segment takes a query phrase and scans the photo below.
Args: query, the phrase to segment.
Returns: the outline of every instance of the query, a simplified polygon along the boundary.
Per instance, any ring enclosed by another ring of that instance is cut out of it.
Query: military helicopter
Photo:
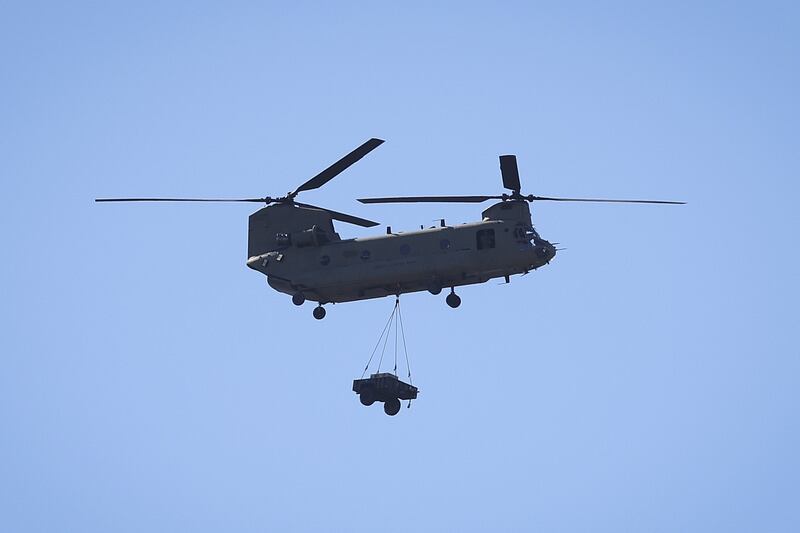
[[[333,227],[333,220],[365,227],[378,226],[377,222],[294,200],[300,193],[321,187],[383,143],[382,139],[372,138],[285,196],[273,197],[228,199],[216,198],[97,198],[95,202],[245,202],[267,204],[249,217],[247,266],[264,274],[273,289],[290,295],[295,305],[303,305],[307,299],[318,303],[313,312],[314,319],[322,319],[327,314],[324,305],[425,291],[437,296],[445,288],[451,289],[445,300],[451,308],[458,308],[462,300],[455,292],[455,287],[480,283],[496,278],[504,278],[508,283],[511,275],[524,274],[548,264],[556,255],[557,248],[538,234],[532,223],[529,203],[536,201],[682,204],[686,202],[655,200],[633,200],[549,197],[522,194],[516,155],[501,155],[499,159],[503,185],[510,193],[480,196],[427,196],[364,198],[357,200],[363,204],[429,202],[457,202],[480,203],[490,200],[500,200],[483,211],[480,221],[452,226],[442,220],[438,226],[407,232],[393,232],[388,226],[384,235],[362,238],[342,239]]]

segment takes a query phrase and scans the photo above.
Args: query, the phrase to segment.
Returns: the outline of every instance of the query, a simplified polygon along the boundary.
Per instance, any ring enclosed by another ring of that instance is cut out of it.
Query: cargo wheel
[[[375,398],[374,393],[370,390],[363,390],[359,395],[359,399],[362,405],[367,406],[371,406],[375,402]]]
[[[313,310],[313,315],[315,319],[319,320],[323,319],[326,315],[326,312],[324,308],[320,305]]]
[[[401,408],[401,401],[397,398],[393,398],[384,402],[384,410],[387,415],[392,416],[397,415]]]

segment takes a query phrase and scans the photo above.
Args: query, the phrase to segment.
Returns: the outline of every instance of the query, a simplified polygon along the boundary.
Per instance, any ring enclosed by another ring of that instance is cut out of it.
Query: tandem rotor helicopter
[[[317,320],[326,317],[324,305],[382,297],[426,290],[437,296],[445,287],[450,289],[445,302],[452,308],[459,307],[461,300],[454,287],[480,283],[496,278],[504,278],[507,283],[512,275],[524,274],[548,264],[556,255],[556,246],[541,237],[533,226],[529,204],[533,201],[684,204],[676,201],[569,198],[522,195],[516,155],[499,156],[503,187],[512,192],[498,195],[472,196],[430,196],[363,198],[357,200],[363,204],[433,202],[452,202],[480,203],[490,200],[500,200],[483,211],[480,221],[453,226],[444,224],[427,229],[395,233],[388,227],[385,235],[362,238],[342,239],[333,227],[333,220],[365,227],[378,226],[378,222],[295,201],[299,193],[321,187],[383,143],[382,139],[372,138],[285,196],[275,197],[227,199],[213,198],[97,198],[95,202],[245,202],[267,204],[249,217],[247,266],[264,274],[273,289],[291,296],[293,304],[300,306],[307,300],[318,302],[312,313]]]

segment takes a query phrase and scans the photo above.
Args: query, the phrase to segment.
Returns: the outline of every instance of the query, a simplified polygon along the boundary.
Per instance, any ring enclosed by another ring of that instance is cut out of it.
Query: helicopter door
[[[477,248],[478,250],[495,248],[495,229],[485,229],[477,231],[476,236]]]

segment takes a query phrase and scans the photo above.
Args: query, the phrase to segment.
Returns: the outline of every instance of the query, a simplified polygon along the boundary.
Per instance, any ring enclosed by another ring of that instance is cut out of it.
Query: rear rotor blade
[[[315,189],[320,187],[332,179],[373,150],[382,144],[384,140],[373,138],[364,143],[360,146],[320,173],[301,185],[292,193],[292,197],[302,191]]]
[[[350,215],[314,205],[295,202],[293,203],[297,206],[321,210],[330,214],[333,219],[352,224],[364,227],[373,227],[379,225],[379,223],[373,221]]]
[[[273,199],[269,197],[263,198],[228,199],[194,198],[99,198],[95,199],[95,202],[247,202],[268,203],[272,202]]]
[[[434,202],[465,203],[478,203],[493,199],[503,199],[503,196],[416,196],[412,197],[396,197],[366,198],[358,199],[358,201],[365,204],[386,203],[401,203]]]
[[[502,178],[504,187],[513,191],[519,192],[521,188],[516,157],[515,155],[499,155]]]
[[[548,197],[530,195],[532,196],[525,197],[531,201],[549,201],[572,202],[591,202],[614,203],[628,203],[651,204],[664,204],[681,205],[686,204],[686,202],[678,201],[646,200],[609,199],[572,198]]]

